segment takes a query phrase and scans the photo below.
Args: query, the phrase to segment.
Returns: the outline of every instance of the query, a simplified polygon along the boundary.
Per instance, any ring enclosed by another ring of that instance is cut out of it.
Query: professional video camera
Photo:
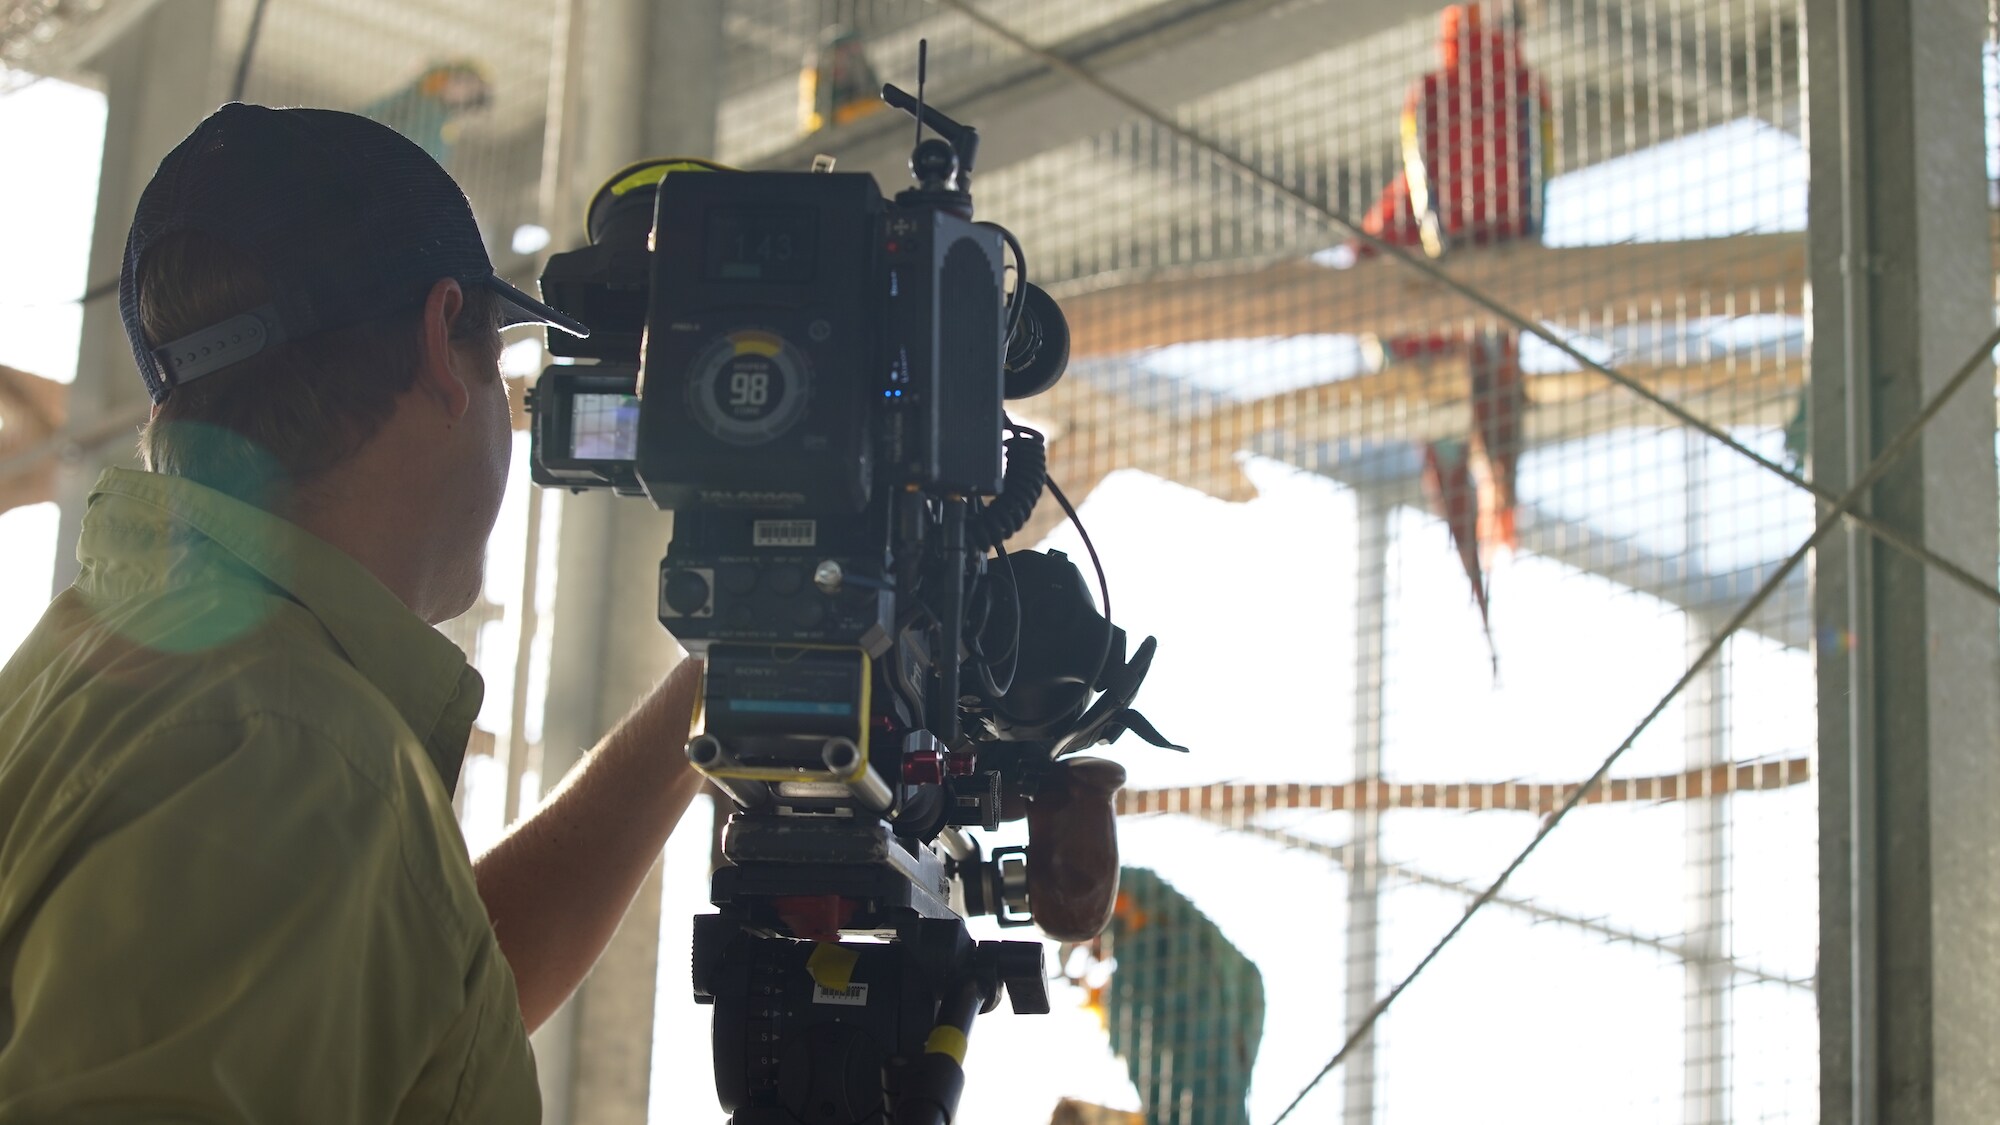
[[[1056,303],[1028,281],[1020,243],[1002,228],[970,219],[976,132],[923,105],[888,86],[882,97],[918,119],[912,187],[885,201],[871,175],[834,173],[824,157],[811,173],[744,173],[688,159],[641,162],[612,177],[588,208],[589,247],[552,257],[542,278],[545,299],[593,328],[588,340],[550,333],[550,351],[577,362],[549,367],[531,395],[534,480],[545,485],[642,495],[676,516],[658,587],[658,618],[707,667],[689,760],[734,802],[710,896],[720,912],[695,919],[696,999],[713,1004],[717,1095],[738,1125],[949,1122],[956,1109],[967,1030],[1007,990],[1016,1011],[1048,1011],[1040,943],[971,940],[963,916],[985,914],[1072,941],[1094,936],[1110,917],[1118,866],[1111,802],[1123,769],[1071,753],[1133,732],[1170,746],[1130,705],[1155,652],[1150,636],[1127,658],[1125,633],[1096,611],[1079,569],[1059,552],[1005,552],[1048,484],[1043,435],[1006,417],[1003,404],[1053,387],[1067,363],[1067,327]],[[1031,842],[986,853],[966,830],[1026,816]]]

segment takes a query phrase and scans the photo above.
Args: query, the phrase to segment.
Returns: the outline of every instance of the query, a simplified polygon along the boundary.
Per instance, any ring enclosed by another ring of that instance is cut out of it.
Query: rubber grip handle
[[[1113,798],[1127,778],[1123,765],[1101,758],[1079,757],[1060,761],[1028,804],[1029,845],[1027,855],[1027,881],[1030,911],[1036,923],[1051,937],[1061,941],[1085,942],[1101,932],[1112,916],[1119,880],[1119,859]]]

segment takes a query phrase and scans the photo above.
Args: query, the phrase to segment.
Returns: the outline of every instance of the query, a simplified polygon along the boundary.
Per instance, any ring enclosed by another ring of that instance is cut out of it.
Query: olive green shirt
[[[416,616],[353,559],[288,522],[184,479],[112,469],[91,496],[77,552],[83,568],[0,674],[0,1122],[527,1122],[540,1118],[534,1067],[512,978],[480,899],[449,797],[484,686],[457,648]]]

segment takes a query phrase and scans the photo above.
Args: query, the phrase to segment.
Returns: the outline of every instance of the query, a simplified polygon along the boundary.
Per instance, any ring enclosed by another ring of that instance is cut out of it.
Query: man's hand
[[[533,1031],[567,999],[598,959],[670,834],[703,782],[687,761],[685,749],[701,679],[701,662],[690,657],[679,662],[653,691],[571,771],[543,804],[473,865],[478,888],[515,977],[523,1019]]]

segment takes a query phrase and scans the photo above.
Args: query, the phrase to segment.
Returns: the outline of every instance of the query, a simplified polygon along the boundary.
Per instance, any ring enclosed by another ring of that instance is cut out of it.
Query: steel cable
[[[1511,877],[1572,810],[1600,784],[1617,761],[1719,653],[1731,637],[1737,632],[1865,493],[1910,449],[1923,429],[1982,367],[1990,366],[1992,349],[2000,346],[2000,329],[1996,329],[1912,420],[1887,443],[1845,493],[1820,518],[1810,536],[1778,567],[1711,639],[1687,669],[1608,757],[1541,825],[1535,835],[1409,973],[1382,997],[1349,1034],[1343,1045],[1272,1123],[1281,1125],[1321,1081],[1346,1058],[1401,995],[1456,938],[1480,909],[1494,900]]]
[[[1436,265],[1366,231],[1356,221],[1240,157],[1221,144],[1174,120],[1170,115],[1058,53],[1035,44],[964,0],[935,0],[1010,45],[1126,107],[1182,141],[1212,155],[1236,175],[1268,189],[1342,229],[1389,257],[1524,333],[1536,337],[1584,369],[1597,373],[1788,483],[1830,504],[1839,500],[1835,492],[1794,473],[1628,375],[1590,357],[1540,323],[1530,319],[1483,292],[1456,279]],[[1864,513],[1846,512],[1845,517],[1891,546],[1931,566],[1992,603],[2000,606],[2000,587],[1929,550],[1925,545]]]

